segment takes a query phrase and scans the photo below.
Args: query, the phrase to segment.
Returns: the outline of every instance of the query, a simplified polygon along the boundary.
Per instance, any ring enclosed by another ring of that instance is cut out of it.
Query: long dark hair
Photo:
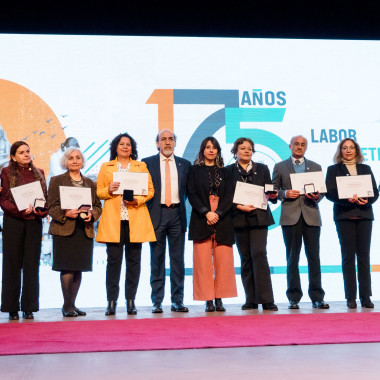
[[[12,188],[22,184],[20,181],[20,177],[18,173],[18,167],[19,167],[18,163],[14,160],[12,158],[16,153],[19,147],[24,145],[30,148],[28,144],[24,141],[17,141],[13,143],[10,149],[10,159],[9,163],[10,173],[9,178],[10,188]],[[35,167],[32,160],[28,165],[34,176],[35,180],[40,182],[46,201],[47,199],[47,188],[46,183],[44,177],[42,173],[39,169]]]
[[[206,147],[209,140],[212,144],[217,150],[217,154],[215,159],[215,163],[216,167],[220,168],[224,166],[224,162],[221,153],[221,148],[219,143],[215,137],[211,136],[207,137],[201,142],[200,149],[198,153],[194,162],[194,165],[204,165],[205,161],[204,151]]]
[[[137,144],[135,140],[127,133],[117,135],[111,142],[110,145],[110,160],[112,160],[116,159],[117,155],[117,147],[121,139],[121,138],[125,137],[129,139],[131,143],[132,148],[132,152],[130,157],[134,160],[137,160],[138,156],[137,148]]]

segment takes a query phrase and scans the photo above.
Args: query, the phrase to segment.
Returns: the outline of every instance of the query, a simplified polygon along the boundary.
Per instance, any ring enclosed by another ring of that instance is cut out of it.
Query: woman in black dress
[[[359,297],[363,308],[373,308],[374,306],[370,298],[372,294],[371,287],[370,258],[370,250],[372,227],[374,216],[372,208],[372,204],[378,199],[379,194],[374,176],[369,166],[362,163],[364,159],[359,146],[355,140],[347,138],[339,143],[334,159],[335,165],[330,166],[327,171],[326,180],[327,192],[326,197],[334,203],[333,215],[341,247],[342,265],[344,284],[345,296],[348,308],[356,308],[357,288],[355,262],[356,257],[357,263],[359,290]],[[346,199],[339,199],[336,178],[341,176],[364,175],[371,175],[372,181],[372,196],[363,198],[353,194],[352,198]]]
[[[93,254],[94,222],[99,219],[101,212],[101,204],[99,199],[96,194],[96,186],[90,179],[82,175],[80,171],[84,165],[84,159],[80,150],[74,147],[66,150],[61,161],[61,166],[68,171],[63,174],[51,178],[49,186],[48,195],[49,214],[52,218],[50,226],[49,233],[53,235],[53,270],[61,272],[60,277],[64,301],[62,312],[63,316],[68,317],[75,317],[87,314],[75,306],[75,302],[81,282],[83,271],[91,271]],[[92,205],[92,210],[80,209],[63,210],[61,207],[60,191],[60,186],[70,186],[91,189]]]

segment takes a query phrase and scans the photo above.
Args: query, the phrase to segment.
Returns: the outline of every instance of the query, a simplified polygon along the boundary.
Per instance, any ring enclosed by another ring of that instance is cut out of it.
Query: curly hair
[[[120,141],[123,137],[125,137],[129,139],[132,147],[132,152],[130,157],[134,160],[137,160],[138,156],[137,148],[137,144],[135,140],[127,133],[123,133],[118,135],[111,141],[110,146],[110,160],[112,160],[116,159],[117,155],[117,147]]]
[[[255,146],[253,141],[250,138],[243,137],[239,138],[235,141],[233,146],[231,150],[231,152],[236,160],[236,154],[238,150],[239,145],[244,144],[242,143],[247,142],[251,145],[252,149],[252,154],[256,152],[255,151],[254,146]]]

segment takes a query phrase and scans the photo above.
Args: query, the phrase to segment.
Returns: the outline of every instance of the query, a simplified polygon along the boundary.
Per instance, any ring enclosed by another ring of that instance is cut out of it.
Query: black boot
[[[215,307],[212,300],[208,300],[210,301],[206,301],[205,313],[206,312],[213,312],[215,311]]]
[[[137,310],[135,306],[134,300],[128,300],[126,301],[127,305],[127,314],[131,315],[135,315],[137,314]]]
[[[117,301],[108,301],[108,305],[105,314],[106,316],[115,315],[116,313],[116,311]]]
[[[224,306],[221,298],[215,298],[215,303],[216,311],[222,311],[222,312],[226,311],[225,307]]]

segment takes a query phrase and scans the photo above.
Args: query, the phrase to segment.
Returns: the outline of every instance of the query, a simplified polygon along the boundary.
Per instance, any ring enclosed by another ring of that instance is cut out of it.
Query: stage
[[[357,343],[353,344],[319,344],[249,347],[168,350],[52,354],[34,355],[12,355],[0,357],[0,364],[2,375],[10,379],[22,379],[26,378],[37,379],[66,379],[70,377],[85,379],[123,379],[127,378],[140,379],[192,379],[196,376],[200,379],[214,377],[221,379],[229,379],[241,376],[275,376],[282,379],[296,379],[301,378],[318,379],[322,377],[351,379],[360,376],[366,379],[378,378],[378,359],[380,352],[380,343]],[[326,315],[326,319],[337,313],[343,317],[352,314],[377,317],[380,303],[375,301],[375,310],[363,309],[359,306],[356,310],[348,310],[343,302],[332,302],[329,310],[313,310],[310,302],[302,302],[300,311],[289,311],[286,304],[278,304],[279,312],[264,312],[260,309],[256,311],[242,311],[239,305],[229,305],[225,313],[205,313],[202,306],[192,306],[189,313],[172,313],[169,306],[164,306],[164,314],[152,314],[149,307],[138,307],[138,316],[128,316],[124,307],[119,307],[116,317],[105,317],[103,308],[84,309],[89,314],[85,317],[72,319],[63,318],[59,309],[45,309],[35,314],[35,319],[32,323],[21,320],[17,322],[8,322],[6,313],[0,315],[1,330],[17,324],[34,324],[42,322],[61,323],[68,327],[83,321],[102,321],[107,319],[115,321],[151,319],[158,322],[162,319],[174,318],[189,319],[200,318],[199,321],[212,318],[239,317],[282,316],[300,318],[303,314],[306,318]],[[183,334],[180,330],[177,336],[180,340]]]

